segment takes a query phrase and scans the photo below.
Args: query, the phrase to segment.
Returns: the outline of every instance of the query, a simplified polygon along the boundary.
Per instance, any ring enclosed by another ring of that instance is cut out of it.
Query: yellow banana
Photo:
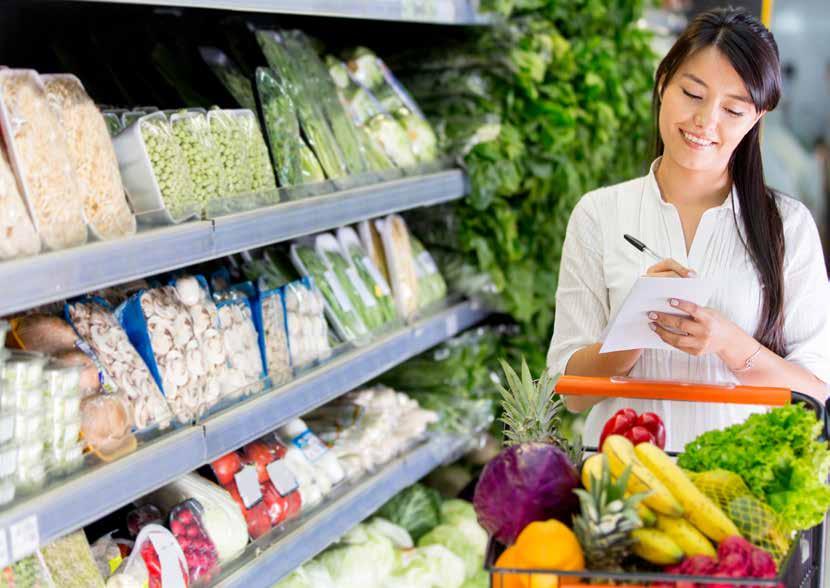
[[[583,464],[581,472],[581,479],[584,487],[590,491],[591,475],[596,479],[600,479],[602,474],[602,466],[603,454],[595,454],[587,459]],[[636,510],[644,526],[653,527],[656,523],[656,517],[654,512],[641,501],[636,506]],[[612,478],[615,482],[617,477],[612,475]],[[631,492],[626,492],[626,496],[630,496]]]
[[[685,511],[685,517],[706,536],[719,543],[729,536],[740,535],[736,526],[713,501],[703,494],[672,459],[658,447],[650,443],[641,443],[635,449],[635,454],[639,459],[669,490],[681,503]]]
[[[717,553],[710,540],[688,521],[684,518],[674,518],[663,515],[658,515],[656,525],[657,529],[667,534],[682,550],[687,557],[691,557],[697,555],[706,555],[715,558],[717,557]]]
[[[670,565],[678,563],[684,559],[684,553],[674,540],[665,533],[656,529],[641,528],[632,531],[632,537],[634,541],[632,548],[633,553],[639,557],[651,563],[658,565]]]
[[[631,466],[631,473],[628,483],[628,492],[633,493],[645,492],[649,494],[643,501],[651,510],[670,516],[682,516],[684,512],[683,507],[661,481],[647,468],[640,461],[636,456],[633,444],[623,436],[617,435],[608,436],[603,445],[603,453],[607,456],[611,473],[619,478],[627,466]]]

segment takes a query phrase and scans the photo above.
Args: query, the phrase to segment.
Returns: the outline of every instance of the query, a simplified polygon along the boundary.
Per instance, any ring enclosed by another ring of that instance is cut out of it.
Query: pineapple
[[[521,379],[505,361],[500,361],[507,381],[507,389],[499,385],[502,397],[501,405],[503,412],[500,420],[505,424],[505,443],[509,445],[536,442],[555,445],[567,453],[573,463],[578,464],[581,460],[581,444],[570,444],[559,432],[564,405],[561,399],[554,391],[556,378],[551,378],[546,369],[540,378],[534,381],[523,357]]]
[[[622,571],[621,563],[628,554],[633,543],[630,531],[642,527],[642,522],[635,508],[647,494],[641,493],[626,497],[626,490],[631,468],[626,469],[615,483],[612,479],[606,458],[604,456],[600,480],[591,474],[590,490],[575,490],[579,498],[582,513],[573,518],[573,529],[583,550],[587,569],[610,571]]]

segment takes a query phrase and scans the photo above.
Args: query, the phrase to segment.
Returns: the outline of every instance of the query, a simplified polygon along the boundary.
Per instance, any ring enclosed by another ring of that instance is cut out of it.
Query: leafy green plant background
[[[502,308],[522,325],[524,344],[518,341],[536,374],[544,367],[544,356],[552,330],[559,263],[569,214],[581,195],[593,189],[642,175],[647,169],[652,131],[650,96],[656,59],[650,47],[651,33],[638,26],[645,0],[488,0],[483,7],[501,14],[505,20],[496,26],[480,27],[462,42],[408,57],[403,80],[436,128],[444,145],[454,150],[469,148],[462,156],[471,182],[470,196],[452,207],[454,230],[434,235],[433,244],[451,248],[467,262],[489,274]]]

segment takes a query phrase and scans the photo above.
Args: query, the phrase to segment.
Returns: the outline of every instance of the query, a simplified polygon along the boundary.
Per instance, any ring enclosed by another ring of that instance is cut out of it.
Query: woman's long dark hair
[[[726,57],[743,81],[757,111],[771,111],[777,106],[781,93],[781,76],[777,44],[768,29],[756,19],[739,9],[716,9],[698,15],[681,35],[658,67],[653,98],[653,107],[655,123],[656,153],[658,157],[664,153],[664,145],[659,132],[659,112],[662,90],[670,81],[684,61],[697,51],[709,47],[715,47]],[[764,288],[761,318],[755,337],[762,344],[781,356],[786,354],[783,337],[783,305],[784,295],[783,272],[784,250],[783,226],[775,195],[764,183],[758,123],[746,135],[732,154],[729,164],[729,172],[737,192],[745,233],[741,238],[759,274]]]

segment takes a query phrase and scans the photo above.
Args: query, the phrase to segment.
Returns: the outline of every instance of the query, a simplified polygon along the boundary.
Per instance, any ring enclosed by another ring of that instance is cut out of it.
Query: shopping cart
[[[568,588],[607,586],[634,588],[656,585],[674,587],[712,584],[743,586],[785,586],[789,588],[819,588],[822,584],[824,545],[824,523],[797,534],[779,569],[779,577],[770,579],[678,575],[659,572],[613,572],[593,570],[573,571],[550,569],[531,570],[496,567],[496,561],[505,547],[491,539],[488,545],[485,566],[490,573],[490,588],[504,588],[520,585],[508,579],[522,578],[526,587],[567,585]],[[824,425],[819,439],[826,441],[830,436],[827,415],[830,410],[830,399],[826,407],[811,397],[788,389],[676,382],[646,381],[622,377],[602,378],[562,376],[556,386],[556,391],[563,395],[736,404],[781,406],[795,402],[810,406]],[[595,452],[596,448],[586,446],[586,452]]]

